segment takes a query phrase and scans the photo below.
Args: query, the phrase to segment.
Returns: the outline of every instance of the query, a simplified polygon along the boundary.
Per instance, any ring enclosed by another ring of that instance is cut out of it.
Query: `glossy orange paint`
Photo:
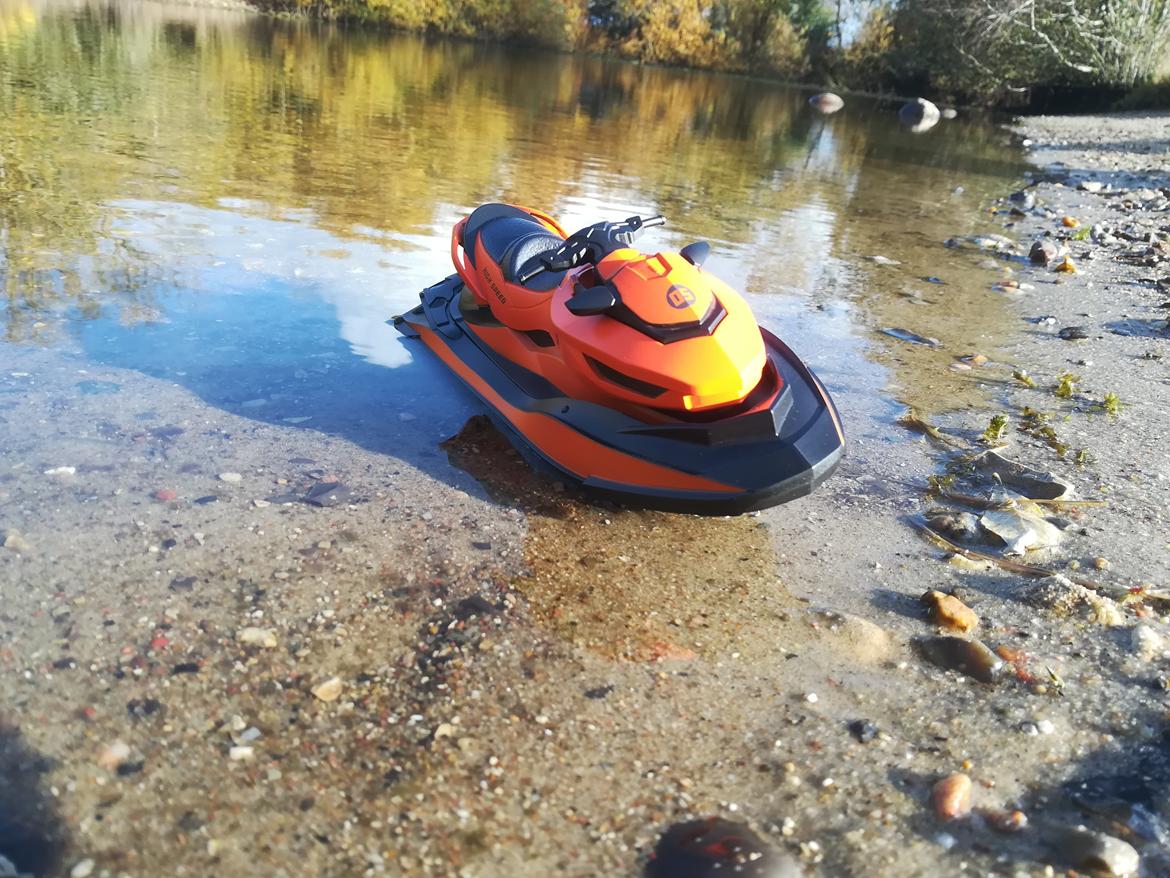
[[[507,281],[476,236],[474,266],[461,249],[464,219],[452,230],[452,262],[472,294],[474,305],[489,309],[498,324],[469,320],[469,329],[509,359],[545,377],[566,395],[653,417],[653,412],[702,413],[742,405],[771,370],[760,330],[746,301],[725,283],[675,253],[644,254],[633,248],[618,249],[591,266],[568,271],[553,291],[535,291]],[[616,289],[622,303],[636,319],[664,330],[715,318],[720,307],[725,313],[708,333],[665,343],[609,315],[576,316],[566,307],[578,286],[591,287],[603,282]],[[565,230],[548,215],[520,206],[557,236],[566,237]],[[542,345],[534,341],[533,331],[548,333],[553,345]],[[750,410],[770,404],[776,393],[755,403]],[[782,379],[773,371],[770,375],[778,394]]]
[[[551,461],[574,477],[583,481],[591,477],[620,482],[632,488],[642,487],[646,488],[708,493],[725,496],[743,493],[742,489],[716,481],[658,465],[624,453],[593,440],[546,414],[528,411],[515,407],[493,390],[488,382],[459,359],[433,330],[423,325],[414,325],[421,339],[435,353],[465,382],[507,420]]]

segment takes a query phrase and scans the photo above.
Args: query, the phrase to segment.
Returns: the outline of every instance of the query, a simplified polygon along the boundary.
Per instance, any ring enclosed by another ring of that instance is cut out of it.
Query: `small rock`
[[[981,354],[974,354],[964,359],[973,366],[982,366],[988,363],[990,359],[986,356]]]
[[[1063,535],[1059,528],[1046,519],[1029,511],[1017,508],[987,510],[979,519],[982,528],[1002,540],[1005,546],[1004,553],[1008,555],[1024,555],[1029,549],[1054,547],[1061,542]]]
[[[1150,662],[1165,657],[1167,650],[1166,638],[1150,624],[1140,623],[1132,629],[1131,639],[1132,647],[1140,660],[1146,662]]]
[[[254,508],[265,508],[270,506],[271,502],[268,500],[256,498],[252,501]]]
[[[1009,201],[1024,210],[1031,210],[1035,205],[1035,194],[1026,188],[1012,193],[1009,197]]]
[[[127,704],[127,711],[132,719],[140,721],[153,716],[164,717],[167,711],[165,705],[157,699],[151,698],[131,699]]]
[[[274,631],[257,627],[245,627],[237,633],[237,641],[244,645],[255,646],[267,649],[275,648],[278,643],[277,637]]]
[[[1075,264],[1070,257],[1066,255],[1062,261],[1055,266],[1054,270],[1061,273],[1073,274],[1077,274],[1078,270]]]
[[[1078,189],[1091,193],[1100,193],[1104,188],[1104,183],[1098,181],[1087,180],[1079,182]]]
[[[19,553],[28,553],[32,551],[32,547],[24,538],[20,533],[14,530],[2,531],[2,544],[4,548]]]
[[[343,684],[341,680],[335,676],[313,688],[312,693],[316,698],[322,701],[329,702],[335,701],[341,694],[343,689]]]
[[[232,746],[229,750],[229,758],[233,761],[246,761],[254,758],[254,747],[243,745]]]
[[[1028,819],[1025,813],[1019,810],[997,812],[987,812],[983,814],[991,828],[995,831],[1003,833],[1013,833],[1020,832],[1028,826]]]
[[[809,98],[808,102],[811,107],[821,113],[827,115],[835,113],[842,109],[845,103],[843,99],[837,94],[829,92],[817,94]]]
[[[1055,845],[1064,857],[1078,868],[1088,870],[1094,873],[1119,878],[1136,875],[1140,866],[1140,856],[1135,848],[1126,842],[1102,833],[1092,832],[1083,827],[1078,827],[1074,830],[1066,830],[1058,834]]]
[[[968,512],[954,511],[947,509],[936,509],[926,512],[926,523],[934,530],[954,540],[961,542],[975,542],[981,540],[981,531],[978,518],[973,514]]]
[[[334,481],[330,482],[320,481],[313,485],[304,496],[304,501],[312,505],[320,507],[331,507],[343,504],[349,499],[350,491],[346,486],[339,482]]]
[[[893,650],[893,644],[887,631],[875,623],[857,616],[847,614],[825,613],[832,632],[836,634],[840,641],[834,647],[851,655],[853,659],[867,665],[875,665],[887,660]]]
[[[237,483],[241,482],[243,477],[240,473],[232,472],[224,472],[218,474],[218,478],[222,481],[228,483]]]
[[[1028,467],[1010,459],[992,449],[984,452],[971,459],[970,463],[979,469],[991,473],[999,483],[1012,487],[1026,498],[1049,500],[1067,499],[1072,496],[1073,486],[1053,474]]]
[[[876,738],[879,731],[877,726],[872,721],[866,720],[854,720],[848,724],[849,731],[859,743],[868,743]]]
[[[957,569],[963,572],[986,572],[992,569],[992,564],[991,560],[970,558],[964,555],[958,553],[950,555],[947,559],[948,565]]]
[[[1080,221],[1071,216],[1067,215],[1063,216],[1061,221],[1063,226],[1067,228],[1075,229],[1080,226]]]
[[[1098,556],[1093,559],[1094,568],[1100,571],[1105,571],[1109,569],[1111,563],[1104,557]]]
[[[43,471],[43,475],[54,476],[70,476],[76,474],[76,468],[72,466],[58,466]]]
[[[804,873],[799,864],[787,854],[776,850],[746,825],[715,817],[675,824],[668,828],[658,842],[645,871],[647,878],[681,878],[686,875],[701,878],[725,874],[751,878],[797,878]]]
[[[1060,256],[1060,252],[1058,247],[1054,241],[1044,239],[1034,242],[1029,253],[1029,258],[1032,263],[1038,265],[1047,266],[1056,261]]]
[[[872,255],[866,258],[877,264],[885,266],[895,266],[902,265],[900,261],[881,255]]]
[[[884,334],[905,342],[936,348],[941,346],[941,342],[937,338],[923,336],[908,330],[896,327],[884,327],[879,331]]]
[[[975,628],[979,622],[979,617],[974,611],[959,599],[955,597],[936,590],[929,590],[922,596],[921,601],[927,608],[933,621],[941,626],[958,630],[965,633]]]
[[[70,878],[89,878],[94,872],[96,865],[93,859],[87,858],[76,863],[70,871]]]
[[[114,771],[130,757],[130,747],[119,739],[102,748],[98,754],[97,759],[98,765],[109,771]]]
[[[198,581],[196,576],[188,576],[184,577],[177,577],[173,578],[169,585],[169,589],[173,591],[189,591],[193,589]]]
[[[913,642],[921,654],[933,664],[946,669],[958,671],[979,681],[990,684],[997,683],[1006,664],[983,643],[977,640],[969,640],[954,636],[916,637]]]
[[[955,773],[938,781],[931,790],[930,799],[931,807],[939,818],[948,822],[968,816],[971,811],[972,781],[965,773]]]
[[[941,108],[941,115],[943,119],[952,120],[958,117],[958,112],[955,108],[949,107]]]
[[[1090,337],[1088,329],[1082,326],[1068,326],[1059,330],[1058,335],[1062,340],[1070,341],[1075,340],[1084,340]]]
[[[115,382],[99,380],[84,380],[76,383],[76,386],[80,393],[87,396],[109,394],[117,393],[120,389],[121,385]]]

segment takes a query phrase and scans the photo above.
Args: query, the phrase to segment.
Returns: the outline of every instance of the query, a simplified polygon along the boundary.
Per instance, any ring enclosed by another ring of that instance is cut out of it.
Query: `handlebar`
[[[644,218],[636,215],[619,222],[598,222],[585,227],[572,234],[559,247],[531,257],[516,275],[520,285],[524,284],[544,271],[563,271],[588,263],[596,263],[613,251],[630,245],[643,228],[662,225],[666,222],[664,215],[656,215]]]

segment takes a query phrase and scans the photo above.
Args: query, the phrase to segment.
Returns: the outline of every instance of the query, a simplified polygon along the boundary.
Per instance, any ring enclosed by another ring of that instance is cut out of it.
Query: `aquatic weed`
[[[927,497],[931,497],[944,495],[955,485],[957,476],[953,474],[950,474],[941,476],[937,475],[932,475],[928,477]]]
[[[1030,407],[1025,407],[1022,411],[1021,432],[1044,441],[1051,449],[1055,451],[1058,457],[1063,458],[1069,449],[1068,445],[1060,440],[1055,430],[1048,422],[1050,415],[1036,410]]]
[[[1072,397],[1075,390],[1075,385],[1081,380],[1080,377],[1070,372],[1065,372],[1058,376],[1058,383],[1054,392],[1057,397],[1063,399],[1068,399]]]
[[[993,416],[990,420],[988,426],[982,435],[982,440],[989,445],[1000,444],[1004,438],[1007,432],[1009,421],[1007,414],[1000,413]]]
[[[1118,395],[1114,392],[1107,392],[1100,405],[1102,409],[1112,417],[1118,416],[1123,406]]]
[[[1013,370],[1013,378],[1020,383],[1028,387],[1036,387],[1036,383],[1026,371],[1021,369]]]
[[[1073,461],[1078,468],[1084,468],[1093,459],[1087,449],[1083,448],[1077,451]]]

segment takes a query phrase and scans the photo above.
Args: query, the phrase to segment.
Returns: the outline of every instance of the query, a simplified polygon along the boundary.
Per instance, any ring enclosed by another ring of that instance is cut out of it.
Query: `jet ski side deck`
[[[761,330],[768,356],[783,380],[783,388],[766,411],[703,422],[675,421],[668,424],[649,424],[608,406],[565,397],[548,380],[501,357],[476,339],[459,307],[463,280],[454,275],[422,292],[420,306],[393,321],[398,330],[425,343],[485,402],[499,427],[533,464],[588,492],[622,502],[668,510],[717,515],[736,514],[786,502],[809,493],[834,471],[845,453],[839,415],[821,384],[786,345],[766,330]]]

